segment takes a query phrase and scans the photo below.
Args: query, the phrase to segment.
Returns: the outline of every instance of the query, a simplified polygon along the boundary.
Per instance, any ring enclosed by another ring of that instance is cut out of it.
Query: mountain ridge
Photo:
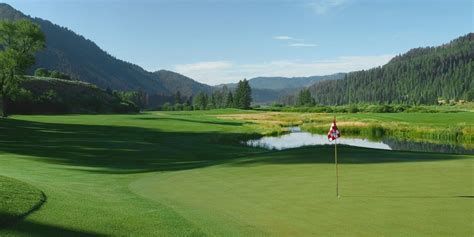
[[[252,89],[252,94],[253,102],[259,104],[265,104],[279,101],[282,97],[294,95],[300,90],[311,86],[315,83],[325,80],[335,80],[344,78],[345,73],[337,73],[333,74],[320,76],[298,77],[255,77],[248,80],[250,85]],[[237,83],[228,83],[226,84],[221,84],[216,86],[217,88],[221,88],[225,86],[232,89],[236,87]]]
[[[254,89],[268,89],[272,90],[293,89],[299,89],[310,86],[315,83],[322,80],[327,80],[342,79],[346,73],[336,73],[332,74],[319,76],[297,77],[283,77],[277,76],[273,77],[267,76],[261,76],[252,78],[248,80],[250,85]],[[225,85],[230,88],[236,87],[236,83],[229,83],[217,85],[217,87],[221,87]]]
[[[30,73],[37,68],[45,68],[60,71],[69,75],[73,78],[82,81],[92,83],[102,88],[109,88],[117,90],[140,90],[152,94],[157,94],[171,96],[176,92],[171,88],[179,88],[189,96],[196,93],[201,89],[209,91],[213,87],[202,84],[182,75],[164,78],[159,74],[147,71],[135,64],[116,58],[101,48],[93,41],[65,27],[60,26],[44,19],[28,16],[17,10],[5,3],[0,3],[0,20],[9,20],[28,19],[40,25],[42,30],[46,36],[46,49],[37,54],[36,64],[30,69]]]

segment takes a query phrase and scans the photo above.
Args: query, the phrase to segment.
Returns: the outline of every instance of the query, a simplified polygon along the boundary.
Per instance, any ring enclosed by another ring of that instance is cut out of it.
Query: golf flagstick
[[[337,149],[337,138],[335,141],[335,161],[336,177],[336,195],[339,199],[340,196],[339,195],[338,175],[338,166]]]
[[[337,148],[337,140],[340,136],[340,134],[336,124],[336,118],[334,115],[334,119],[330,129],[328,133],[328,137],[329,141],[334,141],[335,147],[335,162],[336,180],[336,195],[339,199],[339,185],[338,178],[339,180],[338,173],[338,167]]]

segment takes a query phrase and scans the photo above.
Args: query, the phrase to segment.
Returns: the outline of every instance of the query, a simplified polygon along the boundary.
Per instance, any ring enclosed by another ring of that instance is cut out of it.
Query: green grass
[[[474,232],[474,156],[460,155],[385,151],[346,147],[340,147],[341,199],[335,198],[334,169],[331,147],[315,147],[278,151],[270,151],[242,146],[237,141],[252,134],[269,132],[267,128],[252,122],[218,119],[215,115],[241,113],[237,110],[173,112],[153,112],[135,115],[16,116],[11,119],[0,120],[0,174],[31,184],[45,193],[48,201],[38,210],[30,214],[21,222],[0,230],[0,236],[98,236],[102,235],[131,236],[365,236],[472,236]]]
[[[461,112],[459,113],[446,113],[438,114],[416,113],[380,114],[369,113],[367,114],[361,114],[339,115],[338,118],[343,121],[360,121],[369,125],[364,128],[357,128],[357,126],[349,128],[364,135],[373,135],[377,136],[377,132],[393,138],[403,140],[409,139],[414,140],[427,141],[435,143],[447,143],[460,145],[470,149],[474,149],[474,113],[470,112]]]
[[[442,113],[438,114],[426,113],[394,113],[390,114],[386,113],[370,113],[348,114],[339,114],[340,119],[355,119],[365,121],[397,122],[408,123],[412,125],[419,125],[436,127],[441,126],[450,126],[454,125],[463,124],[471,126],[474,126],[474,113],[470,112],[461,112],[457,113]]]
[[[37,209],[46,201],[44,195],[41,191],[34,187],[28,184],[8,177],[0,176],[0,227],[13,224],[17,221],[26,216]]]

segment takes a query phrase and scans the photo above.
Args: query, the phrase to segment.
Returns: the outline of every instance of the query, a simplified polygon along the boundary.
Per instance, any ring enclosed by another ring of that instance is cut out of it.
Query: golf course
[[[291,118],[291,124],[301,116],[311,116],[312,127],[321,118],[321,126],[329,128],[330,123],[325,122],[329,114],[314,114],[282,113],[276,117],[274,113],[232,109],[203,111],[149,112],[127,115],[15,115],[8,119],[0,119],[0,236],[305,236],[474,236],[474,155],[382,150],[344,146],[338,146],[340,198],[336,197],[334,146],[311,146],[278,151],[246,146],[242,141],[268,134],[282,133],[284,129],[276,118]],[[472,131],[474,117],[472,112],[431,114],[403,113],[393,115],[396,121],[402,122],[407,126],[425,126],[433,128],[441,126],[439,121],[459,124],[467,131]],[[387,114],[366,113],[353,115],[338,115],[338,126],[344,131],[343,124],[362,120],[381,121],[387,120]]]
[[[0,3],[0,237],[94,237],[98,236],[141,237],[422,237],[474,237],[474,42],[472,0],[446,1],[274,0],[183,0],[179,1],[83,0],[5,0]]]

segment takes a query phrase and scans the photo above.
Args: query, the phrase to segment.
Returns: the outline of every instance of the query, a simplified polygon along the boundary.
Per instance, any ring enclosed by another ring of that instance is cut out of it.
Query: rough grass
[[[225,111],[166,112],[124,115],[17,116],[0,122],[0,174],[33,184],[48,195],[48,202],[41,208],[13,227],[0,230],[0,236],[263,236],[472,236],[474,232],[474,183],[474,157],[470,155],[452,155],[429,153],[397,152],[345,147],[340,146],[341,199],[335,197],[334,170],[331,147],[315,147],[278,151],[272,151],[242,146],[237,140],[255,133],[271,133],[271,129],[251,121],[220,119],[215,117],[224,114],[242,114],[244,111],[224,110]]]
[[[403,140],[408,139],[422,141],[427,141],[437,143],[457,143],[467,148],[474,149],[474,113],[470,112],[432,114],[426,113],[369,113],[347,114],[302,113],[268,112],[263,113],[223,115],[222,118],[249,121],[260,124],[265,127],[284,130],[286,126],[300,126],[305,130],[315,133],[327,134],[328,126],[336,115],[338,126],[343,134],[355,136],[360,135],[375,139],[382,136],[386,136]]]

